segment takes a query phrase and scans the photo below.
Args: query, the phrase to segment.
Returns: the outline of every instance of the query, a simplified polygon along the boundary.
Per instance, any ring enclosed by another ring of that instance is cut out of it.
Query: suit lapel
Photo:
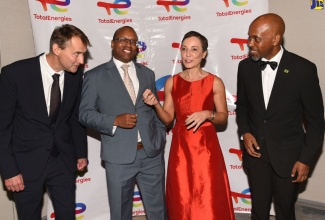
[[[123,93],[132,104],[133,104],[132,100],[128,92],[117,68],[118,68],[115,64],[112,59],[107,63],[107,74],[108,80],[111,80],[116,87],[118,89],[122,91]]]
[[[34,68],[32,73],[31,71],[30,84],[33,85],[32,88],[35,92],[34,98],[36,99],[35,102],[36,103],[40,103],[36,106],[34,106],[34,107],[39,114],[41,119],[47,123],[50,123],[50,118],[49,120],[48,114],[47,107],[44,94],[44,90],[41,72],[40,64],[39,59],[40,59],[38,55],[35,59],[35,70]]]
[[[142,95],[144,88],[146,77],[145,79],[145,74],[143,74],[139,66],[135,64],[134,63],[135,67],[137,76],[139,83],[139,88],[137,96],[136,103],[138,103],[138,101],[142,99]]]
[[[256,103],[259,107],[260,110],[261,108],[261,111],[265,112],[266,108],[265,107],[264,97],[263,94],[262,77],[262,72],[260,68],[257,64],[257,62],[252,61],[253,63],[252,73],[253,75],[252,79],[254,79],[251,81],[256,83],[253,87],[255,88],[257,99],[257,103]]]

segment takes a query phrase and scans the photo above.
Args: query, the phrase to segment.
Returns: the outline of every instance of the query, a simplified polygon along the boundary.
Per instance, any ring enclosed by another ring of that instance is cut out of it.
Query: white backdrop
[[[242,158],[235,120],[236,80],[237,68],[239,61],[247,57],[247,50],[246,43],[248,27],[251,21],[259,15],[268,12],[268,0],[160,0],[156,1],[142,0],[105,0],[101,1],[89,0],[80,1],[74,0],[29,0],[30,12],[36,50],[38,54],[48,51],[50,35],[55,27],[67,23],[73,24],[83,30],[90,40],[93,47],[89,49],[91,57],[86,65],[86,71],[111,59],[110,41],[116,29],[125,25],[132,26],[138,34],[141,45],[137,59],[141,63],[156,71],[156,85],[163,102],[163,86],[167,77],[176,74],[182,70],[179,46],[183,35],[190,30],[195,30],[206,36],[209,42],[207,62],[204,69],[221,77],[226,87],[229,117],[227,126],[220,127],[218,134],[225,160],[230,182],[235,212],[250,212],[250,193],[246,176],[242,169]],[[76,219],[89,219],[94,220],[109,219],[109,210],[106,187],[105,173],[100,161],[100,145],[99,134],[89,130],[88,142],[89,148],[89,161],[88,172],[83,175],[77,177]],[[145,214],[139,192],[136,187],[133,200],[134,215],[140,215]],[[167,162],[172,132],[167,134],[167,140],[165,156]],[[48,205],[48,219],[54,219],[53,207]]]

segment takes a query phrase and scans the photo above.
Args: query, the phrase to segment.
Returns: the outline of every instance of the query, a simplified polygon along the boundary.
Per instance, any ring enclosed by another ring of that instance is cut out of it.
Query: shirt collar
[[[44,53],[43,55],[41,55],[40,59],[44,67],[46,72],[49,73],[50,73],[51,76],[56,73],[60,75],[61,77],[64,73],[64,70],[58,71],[59,72],[54,71],[50,65],[49,65],[47,61],[46,56],[49,52]]]
[[[113,61],[118,68],[119,68],[124,64],[126,63],[124,63],[122,62],[113,57]],[[129,64],[131,68],[134,68],[134,65],[132,61],[131,61],[125,64],[128,64]]]

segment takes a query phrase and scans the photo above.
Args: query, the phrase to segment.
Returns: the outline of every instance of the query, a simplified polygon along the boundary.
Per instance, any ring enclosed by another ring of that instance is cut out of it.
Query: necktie
[[[59,85],[59,79],[60,75],[58,74],[54,74],[52,75],[53,79],[53,83],[51,88],[50,107],[50,111],[49,116],[53,125],[56,121],[58,113],[60,108],[61,102],[61,93]],[[51,151],[51,155],[55,157],[56,159],[60,153],[54,142]]]
[[[51,88],[50,107],[49,117],[50,117],[52,123],[55,123],[60,107],[61,103],[61,93],[59,83],[59,79],[60,75],[58,74],[54,74],[52,75],[53,79],[53,83]]]
[[[124,76],[123,80],[127,90],[132,100],[133,104],[135,104],[136,100],[135,90],[131,79],[128,73],[129,64],[128,66],[128,64],[124,64],[120,67],[122,68],[124,72]],[[138,141],[141,140],[140,137],[139,130],[138,133]]]
[[[128,69],[129,65],[128,64],[124,64],[120,67],[122,68],[124,72],[124,76],[123,80],[127,90],[133,102],[134,105],[136,101],[136,99],[135,90],[131,79],[128,73]]]
[[[278,64],[276,63],[278,62],[272,61],[265,61],[259,60],[258,62],[258,66],[262,69],[260,70],[264,70],[265,69],[267,64],[269,64],[272,69],[274,70],[276,69]]]

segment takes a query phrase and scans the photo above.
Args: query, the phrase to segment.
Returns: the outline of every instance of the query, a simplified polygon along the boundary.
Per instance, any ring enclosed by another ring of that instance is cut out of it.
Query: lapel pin
[[[285,68],[284,73],[289,73],[289,71],[290,70],[286,69]]]

